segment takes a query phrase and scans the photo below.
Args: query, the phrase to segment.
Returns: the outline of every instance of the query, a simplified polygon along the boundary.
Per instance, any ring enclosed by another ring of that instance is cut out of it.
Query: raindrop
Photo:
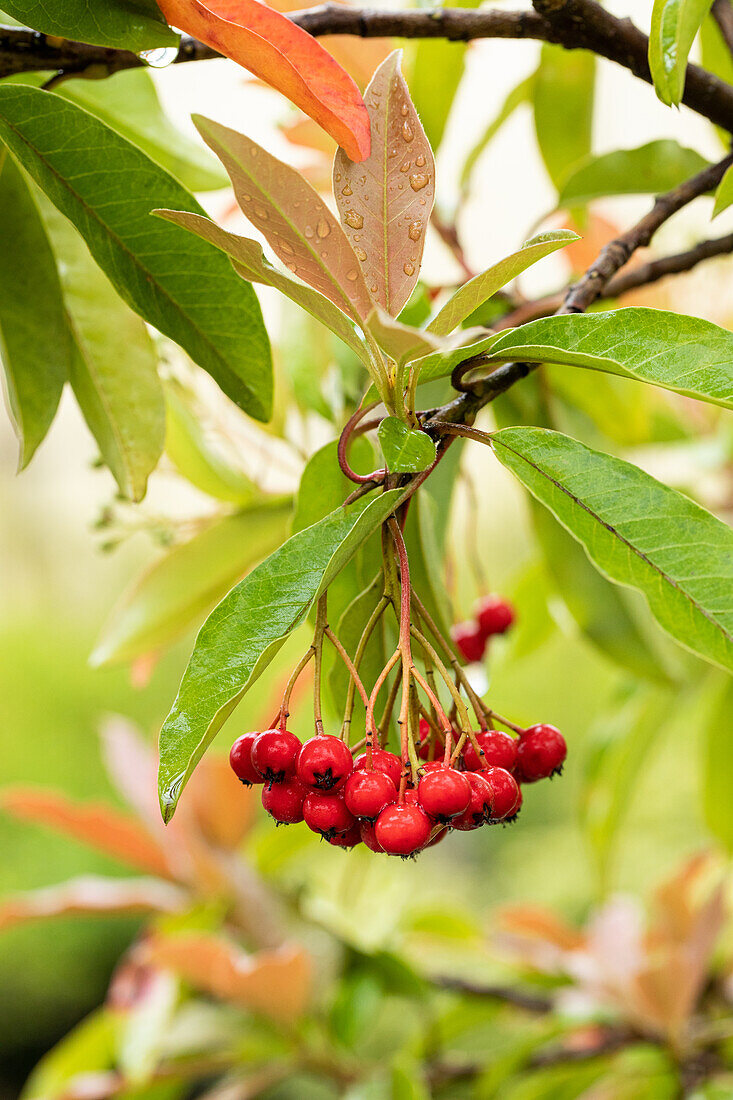
[[[362,215],[355,211],[348,211],[344,219],[347,225],[354,229],[361,229],[363,226],[363,219]]]
[[[324,219],[320,219],[317,226],[317,234],[319,238],[324,239],[330,234],[331,228],[327,221]]]
[[[309,239],[313,237],[314,233],[313,229],[311,225],[306,225],[304,232],[305,237]]]
[[[354,241],[357,242],[361,240],[361,235],[357,234],[355,234],[353,238]]]
[[[376,282],[370,286],[370,289],[371,293],[376,293],[378,289]]]
[[[358,271],[355,269],[353,269],[347,273],[346,278],[351,281],[356,280],[358,276]]]
[[[415,269],[413,264],[408,262],[404,264],[403,268],[404,274],[411,277],[414,273]]]
[[[341,174],[342,173],[339,172],[335,173],[335,182],[340,182],[341,178]]]
[[[408,113],[408,107],[406,103],[401,104],[401,116],[406,117]]]
[[[158,48],[140,52],[137,56],[150,67],[155,68],[165,68],[175,61],[179,52],[177,47],[170,47],[166,48]]]
[[[266,210],[263,206],[259,205],[255,205],[254,210],[255,215],[263,220],[267,220],[268,215]]]
[[[247,202],[247,203],[252,201],[252,197],[250,194],[246,193],[242,193],[239,197],[240,197],[242,201]]]
[[[342,190],[342,195],[347,196],[349,196],[353,194],[352,190],[349,185],[348,183],[347,183]]]
[[[410,225],[408,231],[408,235],[411,240],[416,241],[420,239],[422,228],[422,223],[419,221],[413,221]]]
[[[367,257],[367,254],[364,249],[359,247],[355,247],[354,251],[358,259],[362,262],[366,261]]]
[[[297,266],[296,264],[291,262],[286,265],[289,270],[294,274],[297,272]]]
[[[405,121],[402,126],[402,136],[406,143],[413,142],[414,134],[409,122]]]
[[[410,185],[415,192],[419,191],[429,184],[429,176],[416,173],[409,176]]]
[[[400,167],[400,172],[405,173],[410,169],[411,165],[411,161],[407,160],[402,163]]]
[[[424,167],[426,162],[425,157],[421,154],[416,157],[415,163],[417,167]]]
[[[251,155],[251,156],[256,157],[259,155],[259,149],[256,145],[251,145],[249,151]]]
[[[320,252],[320,254],[321,258],[326,259],[328,254],[326,250]]]
[[[282,240],[281,239],[280,244],[281,251],[289,255],[294,255],[294,250],[288,241]]]

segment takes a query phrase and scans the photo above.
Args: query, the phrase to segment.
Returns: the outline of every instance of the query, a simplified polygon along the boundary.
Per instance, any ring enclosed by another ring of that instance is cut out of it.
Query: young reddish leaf
[[[435,189],[435,170],[433,154],[400,71],[401,51],[395,51],[377,70],[365,93],[372,131],[372,150],[367,160],[357,166],[344,150],[338,150],[334,163],[334,194],[347,234],[360,261],[372,296],[390,315],[396,316],[407,301],[418,280],[427,226],[433,205]]]
[[[256,808],[260,802],[260,791],[256,788],[244,789],[233,772],[226,756],[214,756],[207,759],[193,775],[189,786],[187,807],[204,839],[215,847],[229,850],[237,847],[250,828],[254,820]]]
[[[216,997],[266,1014],[276,1020],[284,1021],[297,1019],[304,1010],[310,993],[312,969],[310,956],[298,945],[285,945],[275,950],[248,954],[226,939],[204,934],[187,934],[168,938],[158,937],[150,944],[150,959],[159,965],[173,970],[196,987]]]
[[[153,879],[109,879],[98,876],[82,876],[58,885],[9,897],[0,906],[0,929],[4,930],[12,926],[33,920],[78,915],[108,914],[171,913],[180,911],[186,902],[185,895],[172,885]]]
[[[59,831],[133,866],[160,876],[169,877],[170,870],[167,858],[158,844],[143,826],[123,813],[101,804],[76,804],[59,793],[38,789],[15,789],[4,792],[0,806],[7,812],[20,819],[37,823]]]
[[[317,290],[341,309],[356,319],[364,319],[373,307],[359,264],[340,225],[321,198],[296,170],[278,160],[243,135],[205,118],[194,116],[194,121],[204,140],[221,160],[231,179],[238,202],[247,217],[263,235],[289,271]]]
[[[321,125],[347,152],[358,163],[370,154],[370,124],[363,100],[355,82],[314,38],[278,12],[256,0],[210,0],[205,4],[197,0],[158,0],[159,7],[170,24],[189,33],[237,62],[278,90]]]

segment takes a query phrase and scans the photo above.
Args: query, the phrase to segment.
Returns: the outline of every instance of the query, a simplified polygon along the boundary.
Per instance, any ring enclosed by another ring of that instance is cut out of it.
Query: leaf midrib
[[[636,547],[615,528],[604,520],[592,509],[535,462],[512,447],[495,435],[492,444],[498,443],[532,468],[595,520],[654,572],[672,587],[700,613],[727,642],[733,642],[733,638],[720,623],[685,590],[680,583],[666,573],[649,558],[646,554]]]
[[[170,293],[119,236],[82,197],[48,160],[41,152],[17,127],[5,117],[4,122],[13,132],[39,159],[56,180],[62,185],[82,208],[109,236],[120,249],[156,288],[170,304],[176,313],[203,341],[222,365],[227,373],[236,380],[260,407],[261,403],[255,392],[247,385],[246,381],[235,374],[209,337],[180,307]]]

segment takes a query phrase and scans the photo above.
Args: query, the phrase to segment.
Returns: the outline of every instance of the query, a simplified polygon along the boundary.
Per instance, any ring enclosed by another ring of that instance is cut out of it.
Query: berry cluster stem
[[[364,628],[356,649],[353,662],[354,669],[358,672],[361,662],[370,639],[389,602],[389,598],[384,593],[372,613]],[[356,681],[352,674],[348,686],[341,733],[341,738],[349,744],[350,736],[350,728],[353,715]]]
[[[313,698],[315,730],[317,735],[323,735],[322,702],[322,670],[323,638],[328,627],[327,616],[327,596],[325,592],[318,600],[313,646],[315,661]]]

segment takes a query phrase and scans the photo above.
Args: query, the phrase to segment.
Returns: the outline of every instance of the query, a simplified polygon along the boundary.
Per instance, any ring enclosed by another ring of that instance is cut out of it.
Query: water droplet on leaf
[[[402,127],[402,136],[406,143],[413,142],[414,134],[409,122],[405,121]]]
[[[314,233],[313,229],[311,225],[306,225],[304,232],[305,237],[309,239],[313,237]]]
[[[342,195],[346,196],[350,196],[353,192],[348,183],[346,183],[346,184],[342,190]]]
[[[325,219],[321,219],[318,223],[317,228],[317,234],[319,238],[324,239],[330,234],[331,228],[327,221]]]
[[[416,241],[420,238],[422,230],[422,223],[418,221],[413,221],[410,225],[408,231],[408,235],[411,240]]]
[[[424,167],[426,162],[425,157],[421,154],[416,157],[415,163],[417,167]]]
[[[358,272],[355,268],[347,273],[346,278],[351,281],[356,280],[358,276]]]
[[[413,264],[408,262],[404,264],[403,268],[404,274],[411,277],[414,273],[415,269]]]
[[[429,176],[423,174],[415,173],[409,176],[410,185],[415,192],[417,192],[424,188],[429,182]]]
[[[367,258],[367,254],[365,250],[360,247],[355,247],[354,251],[358,259],[363,263]]]
[[[348,211],[344,219],[346,224],[355,229],[361,229],[363,226],[363,219],[362,215],[355,211]]]

